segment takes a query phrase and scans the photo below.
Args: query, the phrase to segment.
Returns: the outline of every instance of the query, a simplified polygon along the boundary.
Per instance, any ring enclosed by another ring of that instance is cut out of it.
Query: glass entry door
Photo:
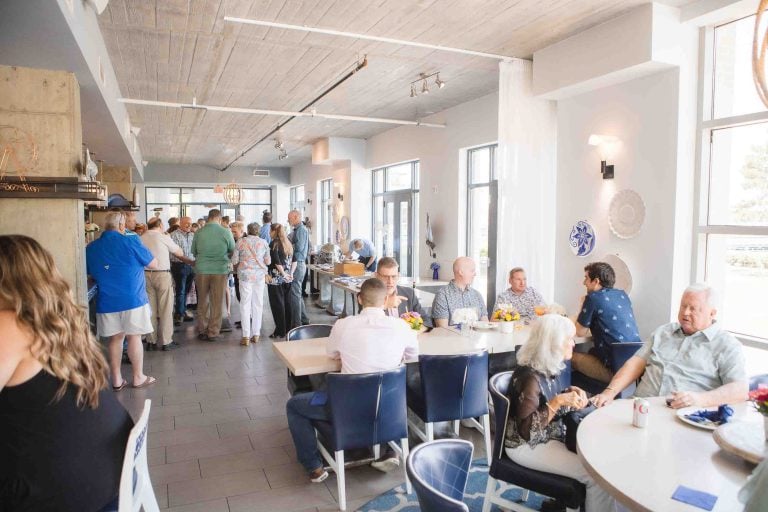
[[[385,193],[382,198],[383,220],[380,255],[395,258],[399,265],[401,276],[413,276],[412,263],[413,227],[412,192]]]

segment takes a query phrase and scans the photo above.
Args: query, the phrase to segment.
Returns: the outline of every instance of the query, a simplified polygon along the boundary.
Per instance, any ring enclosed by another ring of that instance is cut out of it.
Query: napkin
[[[708,421],[719,424],[727,423],[733,415],[734,411],[730,406],[724,404],[718,407],[717,411],[700,410],[690,414],[686,415],[686,418],[697,423]]]
[[[717,500],[717,496],[680,485],[675,491],[672,496],[672,499],[709,511],[712,510]]]

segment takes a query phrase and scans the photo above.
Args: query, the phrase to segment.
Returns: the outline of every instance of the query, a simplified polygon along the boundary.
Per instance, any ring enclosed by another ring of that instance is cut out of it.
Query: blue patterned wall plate
[[[569,244],[571,249],[574,254],[580,257],[585,257],[591,254],[594,250],[596,246],[596,235],[593,227],[586,221],[578,221],[572,228],[569,237]]]

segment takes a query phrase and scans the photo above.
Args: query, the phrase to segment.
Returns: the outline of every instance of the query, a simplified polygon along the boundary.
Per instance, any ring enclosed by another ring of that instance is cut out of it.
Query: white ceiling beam
[[[267,21],[235,17],[225,16],[224,20],[229,22],[247,24],[282,29],[316,33],[334,36],[348,37],[353,38],[394,44],[462,54],[495,59],[505,61],[514,59],[515,57],[463,49],[390,38],[350,32],[287,24]]]
[[[415,121],[385,118],[369,117],[334,114],[326,114],[317,112],[313,110],[308,112],[260,109],[231,107],[198,104],[195,99],[189,104],[184,103],[170,102],[124,98],[118,98],[120,103],[154,107],[171,108],[184,108],[233,113],[253,115],[266,115],[304,117],[316,117],[320,118],[353,121],[388,124],[421,126],[435,128],[445,128],[446,124],[428,123],[420,121]]]

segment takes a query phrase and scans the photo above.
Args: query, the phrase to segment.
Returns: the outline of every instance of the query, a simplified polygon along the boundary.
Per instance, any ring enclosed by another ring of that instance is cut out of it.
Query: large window
[[[326,179],[319,182],[320,196],[319,208],[320,210],[320,244],[333,243],[332,203],[333,179]]]
[[[166,223],[170,217],[190,216],[194,223],[198,218],[207,217],[209,210],[213,208],[221,209],[223,215],[229,215],[233,221],[237,215],[244,215],[246,223],[257,222],[261,223],[262,214],[264,210],[271,210],[272,194],[270,188],[243,188],[242,202],[236,206],[225,203],[222,194],[214,192],[213,188],[148,187],[145,192],[145,197],[147,220],[159,214],[160,218]]]
[[[373,200],[373,242],[380,257],[386,256],[395,258],[398,262],[401,275],[410,277],[419,274],[416,270],[416,252],[412,249],[418,221],[419,161],[412,161],[372,170]]]
[[[484,297],[487,293],[487,284],[489,260],[488,250],[489,246],[489,221],[490,187],[491,181],[495,179],[495,161],[497,144],[493,144],[467,150],[467,204],[468,208],[467,225],[467,241],[466,254],[477,262],[477,275],[474,287],[479,290]]]
[[[721,301],[718,317],[727,329],[744,337],[768,343],[768,316],[760,305],[768,289],[768,112],[758,97],[753,83],[751,65],[752,35],[756,17],[752,16],[708,29],[705,40],[706,60],[704,75],[703,117],[700,124],[702,169],[697,230],[697,279],[708,281],[721,292]]]
[[[305,195],[305,189],[304,185],[299,185],[290,188],[290,209],[300,211],[302,219],[305,217],[306,204]]]

